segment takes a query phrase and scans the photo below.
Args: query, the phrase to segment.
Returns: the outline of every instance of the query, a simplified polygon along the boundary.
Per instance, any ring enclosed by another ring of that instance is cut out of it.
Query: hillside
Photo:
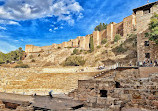
[[[136,36],[135,34],[131,34],[125,38],[121,38],[118,42],[114,42],[110,43],[108,42],[99,46],[98,45],[92,53],[86,50],[82,50],[78,48],[76,53],[72,52],[77,49],[74,48],[61,48],[44,50],[44,51],[37,53],[29,53],[25,59],[24,58],[23,63],[27,64],[31,67],[61,67],[66,59],[68,57],[76,55],[76,56],[80,56],[84,57],[85,61],[86,61],[84,66],[92,67],[96,67],[100,65],[110,65],[114,64],[118,62],[125,65],[129,65],[130,63],[133,65],[135,65],[136,61],[136,49],[137,51],[136,44]]]

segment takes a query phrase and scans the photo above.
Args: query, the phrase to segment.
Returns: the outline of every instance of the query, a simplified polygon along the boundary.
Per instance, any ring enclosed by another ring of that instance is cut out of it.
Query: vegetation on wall
[[[79,50],[75,48],[73,51],[72,55],[79,55],[80,53],[80,51]]]
[[[126,41],[125,41],[120,45],[112,49],[112,50],[115,54],[116,55],[122,54],[129,50],[136,51],[137,47],[137,35],[135,34],[129,34],[131,35],[127,35],[129,36],[127,40],[126,38]]]
[[[13,61],[20,61],[22,59],[23,53],[24,52],[21,47],[20,48],[14,51],[12,51],[8,53],[4,54],[6,53],[0,52],[0,64],[7,63],[11,63]]]
[[[118,42],[121,38],[121,35],[120,34],[116,34],[114,40],[114,42]]]
[[[94,47],[93,38],[91,35],[90,40],[90,52],[93,52],[94,51]]]
[[[102,44],[103,44],[107,43],[107,39],[106,38],[102,40],[101,43]]]
[[[85,61],[83,57],[81,56],[70,56],[67,58],[66,59],[64,63],[65,66],[83,66],[85,63]]]
[[[97,26],[96,26],[94,30],[97,31],[101,31],[107,28],[107,24],[103,23],[101,23]]]
[[[157,45],[158,43],[158,14],[155,13],[151,18],[151,21],[149,25],[149,32],[144,34],[146,35],[145,36],[149,38],[149,40],[154,41]]]
[[[123,44],[119,45],[121,46],[118,46],[111,51],[121,54],[127,51],[127,49],[123,47]]]

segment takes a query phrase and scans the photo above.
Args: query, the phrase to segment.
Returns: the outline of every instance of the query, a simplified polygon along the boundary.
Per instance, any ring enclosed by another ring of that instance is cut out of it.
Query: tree
[[[8,53],[4,54],[6,53],[0,52],[0,63],[8,63],[12,61],[17,61],[21,60],[23,53],[23,51],[21,47],[17,50],[13,51],[12,51]]]
[[[19,58],[19,62],[21,60],[23,53],[23,51],[21,47],[19,47],[18,52]]]
[[[121,35],[120,34],[116,34],[115,39],[114,37],[114,42],[117,42],[121,39]]]
[[[94,30],[97,31],[101,31],[107,28],[107,24],[103,23],[104,24],[101,23],[97,26],[96,26]]]
[[[93,52],[94,51],[94,47],[93,38],[91,35],[90,40],[90,52]]]
[[[151,18],[151,20],[149,24],[149,32],[144,34],[146,35],[145,36],[149,38],[149,40],[154,41],[157,45],[158,43],[158,14],[154,13],[154,14]]]

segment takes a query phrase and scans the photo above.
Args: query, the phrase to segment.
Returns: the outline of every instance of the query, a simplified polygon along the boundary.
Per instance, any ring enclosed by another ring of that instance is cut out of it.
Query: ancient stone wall
[[[123,35],[121,36],[128,37],[126,36],[130,34],[135,30],[136,26],[136,19],[135,14],[133,14],[123,19]]]
[[[137,47],[137,53],[138,61],[143,62],[147,60],[148,59],[152,60],[153,61],[157,59],[157,57],[155,53],[153,52],[157,50],[157,49],[153,47],[155,46],[153,41],[149,41],[149,40],[146,36],[145,38],[145,33],[149,31],[145,31],[142,33],[136,35],[138,36],[137,39],[138,44]],[[150,54],[150,58],[147,58],[146,55],[148,52]],[[150,45],[146,46],[146,42],[150,43],[148,44]]]
[[[158,93],[157,91],[158,89],[158,84],[157,82],[158,78],[158,74],[150,74],[149,78],[145,79],[142,79],[137,77],[138,73],[138,69],[128,69],[130,70],[126,70],[114,72],[114,74],[109,77],[105,77],[101,79],[92,80],[80,81],[78,83],[78,89],[75,90],[71,93],[69,93],[69,96],[71,96],[78,100],[86,101],[85,102],[86,106],[101,108],[110,109],[113,111],[121,111],[122,106],[123,107],[127,108],[131,107],[142,108],[151,110],[155,111],[158,107],[158,102],[156,98]]]
[[[156,11],[157,14],[158,12],[158,5],[154,4],[156,5],[145,7],[144,8],[144,9],[137,10],[135,13],[136,13],[136,17],[137,31],[138,35],[137,33],[137,51],[138,61],[141,62],[145,61],[146,59],[150,59],[152,60],[157,59],[155,57],[153,48],[154,46],[153,42],[149,41],[148,38],[145,37],[145,33],[148,32],[149,22],[150,24],[150,19]],[[147,47],[145,44],[145,42],[148,42],[149,44]],[[148,13],[144,12],[148,9]],[[150,57],[145,56],[148,54]]]
[[[158,71],[158,67],[140,67],[139,69],[140,77],[143,78],[148,78],[150,75],[151,74],[157,73]]]
[[[85,43],[86,45],[85,37],[80,37],[80,46],[78,46],[82,49],[85,49]]]
[[[25,47],[25,51],[26,53],[31,52],[40,52],[41,50],[41,48],[37,46],[31,45],[26,45]]]
[[[113,41],[114,40],[113,35],[113,23],[110,23],[107,27],[107,41]]]
[[[107,30],[106,29],[101,31],[100,30],[99,35],[101,39],[102,42],[103,39],[107,39]]]
[[[99,35],[99,31],[94,31],[93,33],[93,37],[94,47],[96,47],[100,45],[101,43],[101,39]]]
[[[42,51],[43,50],[48,50],[52,49],[52,45],[48,46],[44,46],[40,47]]]
[[[121,34],[119,35],[123,36],[123,22],[119,22],[121,23],[115,24],[113,29],[114,29],[113,33],[113,37],[115,37],[116,34]]]
[[[52,48],[55,48],[53,49],[57,48],[57,44],[53,43],[52,46]]]
[[[113,81],[106,81],[102,80],[104,81],[96,80],[84,80],[80,81],[79,79],[78,84],[78,96],[77,94],[75,98],[79,100],[85,101],[86,100],[90,97],[98,97],[102,96],[100,94],[100,90],[104,90],[108,91],[113,89],[115,86],[115,82]]]
[[[89,49],[90,44],[89,46],[90,42],[90,35],[87,35],[85,38],[85,46],[84,50],[89,50],[90,48]]]
[[[79,39],[77,37],[76,39],[72,39],[72,47],[75,48],[79,47]]]

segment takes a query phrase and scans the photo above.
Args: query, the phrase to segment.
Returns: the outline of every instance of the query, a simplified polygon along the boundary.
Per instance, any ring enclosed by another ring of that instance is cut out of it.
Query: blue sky
[[[132,14],[132,9],[133,9],[146,4],[148,0],[0,0],[0,51],[5,52],[5,53],[18,48],[18,47],[22,47],[24,49],[26,44],[32,44],[38,46],[43,46],[50,45],[54,43],[61,43],[68,40],[76,38],[78,36],[84,36],[92,33],[96,25],[100,23],[120,22],[126,17]],[[154,2],[157,0],[150,0],[150,2]]]

